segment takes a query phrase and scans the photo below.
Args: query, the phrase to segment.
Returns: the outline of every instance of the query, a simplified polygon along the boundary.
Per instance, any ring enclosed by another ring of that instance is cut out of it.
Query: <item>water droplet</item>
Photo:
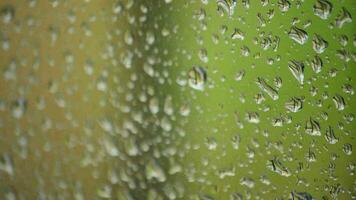
[[[351,15],[348,10],[344,7],[343,6],[341,11],[336,18],[335,23],[335,24],[338,28],[342,28],[346,23],[350,23],[352,22],[352,18]]]
[[[315,34],[312,42],[314,51],[319,54],[323,53],[326,49],[328,46],[328,42],[323,39],[320,35],[316,34]]]
[[[237,0],[217,0],[217,9],[221,16],[225,11],[230,18],[233,15],[235,8],[237,4]]]
[[[347,143],[343,145],[343,150],[346,155],[351,155],[352,153],[352,144],[348,143]]]
[[[191,88],[198,90],[204,90],[206,79],[207,81],[207,74],[204,68],[203,68],[199,66],[194,66],[188,73],[188,83]]]
[[[314,199],[312,195],[307,192],[300,192],[292,191],[290,194],[290,199],[295,200],[293,199],[300,200],[312,200]]]
[[[320,126],[318,122],[310,117],[309,120],[306,121],[305,130],[306,133],[312,136],[319,136],[321,135]]]
[[[10,23],[13,19],[15,15],[15,8],[11,5],[6,5],[2,7],[0,11],[0,15],[2,19],[2,22],[6,24]]]
[[[240,29],[236,28],[235,27],[234,31],[231,36],[231,37],[234,41],[235,39],[244,40],[245,36],[244,31],[243,33]]]
[[[207,63],[209,61],[207,51],[206,49],[200,49],[198,55],[201,61],[205,63]]]
[[[314,72],[316,73],[320,73],[323,66],[323,62],[321,58],[317,55],[315,55],[312,60],[311,62],[311,66]]]
[[[263,78],[259,77],[258,76],[256,83],[260,89],[269,95],[273,100],[277,100],[279,97],[278,92],[269,85],[267,84]]]
[[[314,5],[313,8],[313,10],[314,14],[322,19],[326,20],[330,15],[332,11],[333,6],[332,5],[328,0],[317,0]]]
[[[157,161],[153,160],[152,160],[148,162],[145,169],[146,178],[150,181],[152,181],[152,179],[154,179],[160,182],[165,182],[166,180],[166,176],[163,170],[160,165],[159,165]]]
[[[288,33],[289,38],[302,45],[306,43],[308,39],[308,35],[307,32],[306,32],[302,29],[298,28],[294,26],[292,27],[291,28]]]
[[[22,118],[25,113],[27,109],[27,103],[26,99],[22,98],[19,98],[13,102],[12,107],[12,114],[14,118],[18,119]]]
[[[287,12],[290,8],[291,5],[289,1],[287,0],[279,0],[278,2],[278,6],[282,12]]]
[[[287,177],[291,176],[291,174],[288,168],[284,166],[284,165],[278,158],[274,157],[273,159],[268,161],[267,164],[267,168],[274,172],[275,172],[280,175],[283,176]]]
[[[260,118],[258,113],[256,112],[249,112],[247,113],[246,114],[246,120],[250,123],[258,124],[260,122]]]
[[[338,142],[339,140],[340,139],[336,138],[334,131],[334,130],[330,125],[326,130],[325,137],[326,141],[330,144],[334,144]]]
[[[296,112],[300,111],[303,107],[303,99],[299,97],[294,97],[290,99],[290,100],[285,103],[285,108],[292,112]]]
[[[337,110],[344,110],[344,109],[346,105],[344,99],[341,95],[337,94],[333,97],[333,101]]]
[[[292,73],[295,78],[296,78],[299,83],[303,85],[304,79],[304,66],[303,62],[294,60],[292,60],[288,62],[288,67]]]

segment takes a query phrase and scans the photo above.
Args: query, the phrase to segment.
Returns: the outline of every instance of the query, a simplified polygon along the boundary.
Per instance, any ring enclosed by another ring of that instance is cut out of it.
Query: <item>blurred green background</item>
[[[39,0],[19,1],[1,0],[0,45],[1,72],[0,81],[0,199],[223,199],[296,199],[310,195],[315,199],[356,199],[355,156],[351,149],[355,147],[355,96],[356,26],[353,18],[356,14],[356,0],[328,1],[332,7],[330,15],[326,20],[316,16],[313,7],[324,0],[251,0],[237,1],[235,8],[231,0],[181,0],[138,1],[130,0],[101,1],[93,0]],[[189,86],[189,72],[195,66],[202,66],[207,76],[203,92]],[[299,84],[288,67],[290,59],[304,62],[304,85]],[[292,40],[288,33],[293,25],[303,30],[309,35],[306,43],[301,45]],[[274,100],[258,87],[256,80],[261,76],[268,85],[278,92],[279,98]],[[286,109],[285,103],[294,97],[303,97],[303,108],[295,114]],[[315,34],[319,35],[329,44],[324,53],[318,54],[313,48]],[[305,130],[309,119],[315,120],[320,126],[320,136],[308,135]],[[320,74],[313,71],[311,61],[317,54],[323,63]],[[338,110],[332,99],[338,94],[344,99],[346,109]],[[331,145],[326,138],[330,126],[338,141]],[[289,171],[288,177],[279,174],[276,159]],[[244,33],[244,40],[231,38],[236,28]],[[259,123],[251,123],[248,117],[257,112]],[[230,6],[234,12],[230,15],[217,4]],[[346,20],[341,27],[335,26],[337,20]],[[275,82],[276,78],[282,81],[279,90]],[[274,48],[276,38],[280,39],[278,48]],[[276,120],[282,121],[281,126],[273,125]],[[265,100],[256,103],[256,95]],[[241,73],[245,74],[239,81],[236,77]],[[345,8],[349,15],[345,17]]]

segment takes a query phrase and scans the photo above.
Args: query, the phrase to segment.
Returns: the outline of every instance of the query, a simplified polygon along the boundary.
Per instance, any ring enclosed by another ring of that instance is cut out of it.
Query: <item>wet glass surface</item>
[[[0,8],[0,199],[12,200],[19,199],[102,199],[137,200],[182,199],[190,200],[293,199],[356,199],[356,190],[355,124],[356,24],[356,1],[352,0],[153,0],[63,0],[31,0],[25,1],[1,0]]]

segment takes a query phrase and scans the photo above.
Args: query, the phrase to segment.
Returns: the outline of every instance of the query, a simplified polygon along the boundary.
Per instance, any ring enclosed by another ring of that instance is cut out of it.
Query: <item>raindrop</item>
[[[207,81],[207,74],[204,68],[199,66],[194,66],[188,73],[188,82],[189,86],[193,88],[193,89],[200,90],[204,90],[206,79]]]

